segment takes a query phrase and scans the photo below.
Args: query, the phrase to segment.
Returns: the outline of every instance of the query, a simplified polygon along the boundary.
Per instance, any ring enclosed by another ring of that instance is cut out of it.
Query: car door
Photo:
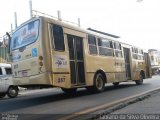
[[[12,72],[11,67],[6,67],[4,68],[5,76],[4,78],[5,86],[6,91],[9,87],[9,86],[13,84],[12,81]]]
[[[5,90],[5,77],[3,73],[4,72],[3,67],[0,67],[0,93],[4,92]]]

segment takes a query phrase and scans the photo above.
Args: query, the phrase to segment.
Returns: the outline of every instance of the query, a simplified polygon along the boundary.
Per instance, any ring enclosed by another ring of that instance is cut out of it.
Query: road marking
[[[143,92],[139,94],[131,96],[118,100],[114,101],[115,102],[108,103],[98,106],[91,108],[81,111],[71,114],[73,115],[65,116],[64,117],[57,119],[60,120],[69,120],[80,116],[85,114],[89,114],[89,113],[97,111],[101,109],[108,108],[114,105],[116,105],[122,102],[124,102],[132,99],[135,98],[142,96],[146,94],[152,93],[153,92],[157,90],[160,90],[160,86],[159,88],[149,90],[145,92]]]

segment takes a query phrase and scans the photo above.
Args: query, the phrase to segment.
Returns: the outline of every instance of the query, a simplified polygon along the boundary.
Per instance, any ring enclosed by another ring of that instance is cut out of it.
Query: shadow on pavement
[[[23,99],[18,98],[12,99],[8,99],[0,101],[0,112],[6,112],[14,110],[16,110],[24,108],[31,107],[44,104],[47,103],[55,102],[58,101],[62,101],[64,100],[77,98],[83,96],[91,96],[96,94],[90,93],[85,89],[81,89],[79,90],[78,90],[76,94],[72,95],[69,95],[62,92],[63,93],[53,93],[45,95],[46,94],[42,94],[38,96],[34,97],[34,95],[31,96],[33,97],[27,98],[27,96],[24,97],[26,98],[20,97]],[[130,87],[137,87],[137,85],[129,83],[130,84],[126,83],[124,84],[120,84],[119,86],[107,85],[105,88],[104,93],[111,91],[122,89],[124,89]],[[143,86],[149,85],[147,84],[143,84]],[[102,92],[101,94],[103,94]],[[2,102],[4,103],[1,103]]]

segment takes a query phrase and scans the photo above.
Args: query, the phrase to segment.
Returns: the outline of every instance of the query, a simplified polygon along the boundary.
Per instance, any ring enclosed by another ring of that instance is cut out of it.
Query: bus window
[[[112,41],[108,41],[110,42],[110,47],[113,48],[113,42]]]
[[[143,54],[143,50],[141,50],[142,55]]]
[[[134,54],[134,48],[132,46],[132,51]]]
[[[122,55],[122,51],[116,50],[115,49],[115,53],[116,57],[124,57]]]
[[[139,49],[138,48],[138,53],[143,55],[143,50]]]
[[[68,43],[69,51],[69,55],[71,60],[74,60],[75,57],[74,52],[74,44],[73,39],[75,39],[71,36],[68,36]]]
[[[136,47],[135,49],[135,53],[138,53],[138,49]]]
[[[79,60],[83,60],[83,54],[80,53],[83,51],[83,45],[80,37],[77,37],[76,46],[77,46],[76,51],[77,49],[77,59]]]
[[[111,45],[109,40],[98,38],[99,54],[102,55],[109,56],[113,56],[113,49],[111,49]]]
[[[104,39],[98,38],[98,46],[106,47],[111,48],[111,46],[110,41]]]
[[[121,50],[121,46],[120,43],[116,42],[114,42],[114,48],[117,49]]]
[[[116,57],[123,57],[122,53],[121,44],[117,42],[114,42],[114,46],[115,52]]]
[[[141,55],[136,55],[138,56],[137,59],[139,60],[143,60],[145,58]]]
[[[151,56],[151,60],[154,61],[154,56]]]
[[[53,27],[53,34],[54,42],[54,46],[55,50],[60,51],[64,51],[65,49],[64,43],[64,39],[63,30],[61,26],[57,25],[54,24]]]
[[[18,49],[22,47],[24,47],[36,41],[38,37],[39,33],[39,20],[35,20],[37,21],[33,21],[23,26],[14,33],[13,32],[12,40],[12,44],[11,42],[12,46],[12,50]]]
[[[94,54],[97,55],[97,47],[96,40],[95,36],[91,35],[88,35],[88,40],[89,48],[89,52],[90,54]]]
[[[138,59],[138,58],[137,54],[133,53],[132,57],[134,58],[132,59]]]

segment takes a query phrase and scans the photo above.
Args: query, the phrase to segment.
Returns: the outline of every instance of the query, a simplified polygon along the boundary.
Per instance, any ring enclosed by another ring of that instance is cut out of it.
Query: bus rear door
[[[81,85],[85,84],[85,79],[84,64],[83,48],[83,39],[84,38],[73,35],[67,35],[68,46],[69,50],[70,71],[71,82],[72,86]]]
[[[148,53],[144,53],[145,65],[146,69],[145,67],[146,71],[146,78],[151,78],[152,76],[151,69],[151,65],[149,55]]]
[[[128,80],[131,79],[131,71],[130,67],[131,69],[130,60],[130,49],[126,48],[123,48],[124,56],[125,62],[126,76],[126,77]]]

